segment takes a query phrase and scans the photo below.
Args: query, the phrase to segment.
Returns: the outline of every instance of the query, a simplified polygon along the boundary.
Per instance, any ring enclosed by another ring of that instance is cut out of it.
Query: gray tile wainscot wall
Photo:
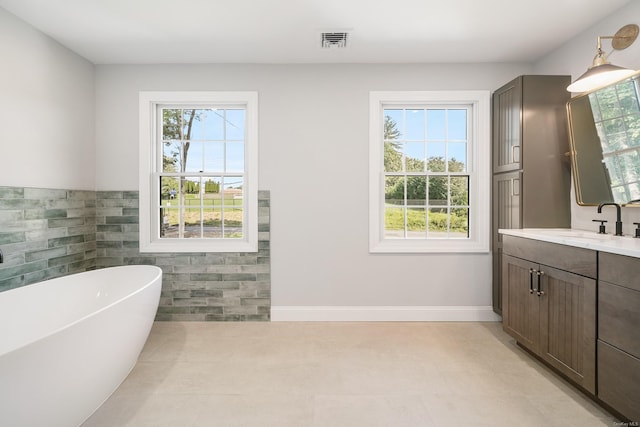
[[[238,321],[270,320],[270,250],[269,246],[270,232],[270,200],[268,191],[259,191],[259,251],[255,253],[139,253],[138,192],[97,191],[97,267],[103,267],[133,264],[152,264],[163,268],[163,287],[156,320]]]
[[[81,191],[4,187],[0,187],[0,247],[4,254],[4,263],[0,265],[0,292],[6,290],[55,277],[91,269],[122,265],[139,264],[157,265],[163,269],[162,293],[156,320],[238,321],[268,321],[270,316],[270,199],[268,191],[259,191],[259,251],[255,253],[139,253],[138,191]]]
[[[96,264],[96,228],[95,224],[96,196],[95,191],[81,191],[33,188],[9,187],[0,187],[0,248],[4,255],[4,261],[0,266],[0,292],[48,279],[95,268]]]

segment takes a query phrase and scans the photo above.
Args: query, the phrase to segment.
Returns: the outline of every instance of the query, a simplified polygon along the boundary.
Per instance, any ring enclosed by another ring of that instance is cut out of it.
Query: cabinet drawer
[[[640,291],[640,259],[638,258],[614,254],[604,252],[600,252],[600,273],[599,278],[604,281]]]
[[[523,259],[534,260],[539,263],[584,276],[593,278],[597,278],[597,252],[592,250],[519,237],[503,235],[503,252],[510,255]]]
[[[598,343],[598,398],[619,412],[630,420],[640,420],[640,375],[640,359],[631,356],[599,340]]]
[[[623,287],[600,281],[599,286],[598,309],[599,314],[598,327],[599,338],[604,341],[631,354],[636,357],[640,358],[640,323],[640,291],[636,291]]]

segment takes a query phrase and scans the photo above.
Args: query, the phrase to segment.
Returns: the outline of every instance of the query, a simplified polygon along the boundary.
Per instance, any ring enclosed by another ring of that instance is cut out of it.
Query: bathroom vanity
[[[523,347],[605,406],[632,422],[640,420],[640,305],[640,239],[567,229],[515,229],[500,231],[503,238],[502,282],[503,286],[503,329]]]
[[[640,421],[640,258],[623,256],[600,251],[599,257],[598,310],[599,317],[598,326],[598,397],[603,401],[635,421]]]

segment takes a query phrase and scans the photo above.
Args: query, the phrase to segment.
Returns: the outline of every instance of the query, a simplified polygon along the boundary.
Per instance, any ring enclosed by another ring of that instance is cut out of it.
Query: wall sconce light
[[[614,50],[623,50],[630,46],[637,38],[639,31],[638,25],[634,24],[629,24],[618,30],[614,36],[599,36],[597,43],[597,50],[592,64],[586,72],[570,85],[566,88],[568,92],[586,92],[606,85],[625,78],[635,73],[635,71],[610,64],[607,60],[606,53],[602,50],[601,39],[612,39],[612,46]]]

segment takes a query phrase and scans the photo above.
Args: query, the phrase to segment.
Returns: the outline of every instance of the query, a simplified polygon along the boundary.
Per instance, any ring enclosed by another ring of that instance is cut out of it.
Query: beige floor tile
[[[455,426],[595,426],[614,425],[614,418],[521,349],[502,331],[500,323],[314,323],[258,322],[252,323],[156,322],[137,364],[126,381],[83,426],[253,426],[264,427]]]
[[[440,427],[457,426],[492,427],[505,427],[509,426],[528,427],[542,427],[548,425],[543,413],[531,405],[529,401],[521,397],[511,396],[489,396],[465,394],[446,395],[442,394],[436,394],[423,397],[430,417],[434,420],[435,425]]]
[[[419,396],[407,395],[396,395],[392,396],[380,395],[321,395],[315,397],[315,407],[314,426],[319,427],[325,426],[338,427],[408,427],[435,426],[428,413],[427,409]]]
[[[195,426],[198,414],[205,408],[206,396],[194,394],[156,394],[152,393],[139,395],[127,394],[115,394],[84,423],[82,427],[170,427]]]
[[[575,391],[567,390],[567,394],[560,396],[548,396],[542,395],[529,397],[530,404],[544,414],[550,427],[581,426],[601,426],[611,427],[624,425],[618,422],[610,415],[602,411],[594,402]]]
[[[311,396],[270,395],[258,394],[260,395],[213,395],[208,397],[203,408],[198,414],[194,422],[194,426],[209,427],[250,427],[254,426],[267,427],[304,427],[313,425],[314,401]]]

